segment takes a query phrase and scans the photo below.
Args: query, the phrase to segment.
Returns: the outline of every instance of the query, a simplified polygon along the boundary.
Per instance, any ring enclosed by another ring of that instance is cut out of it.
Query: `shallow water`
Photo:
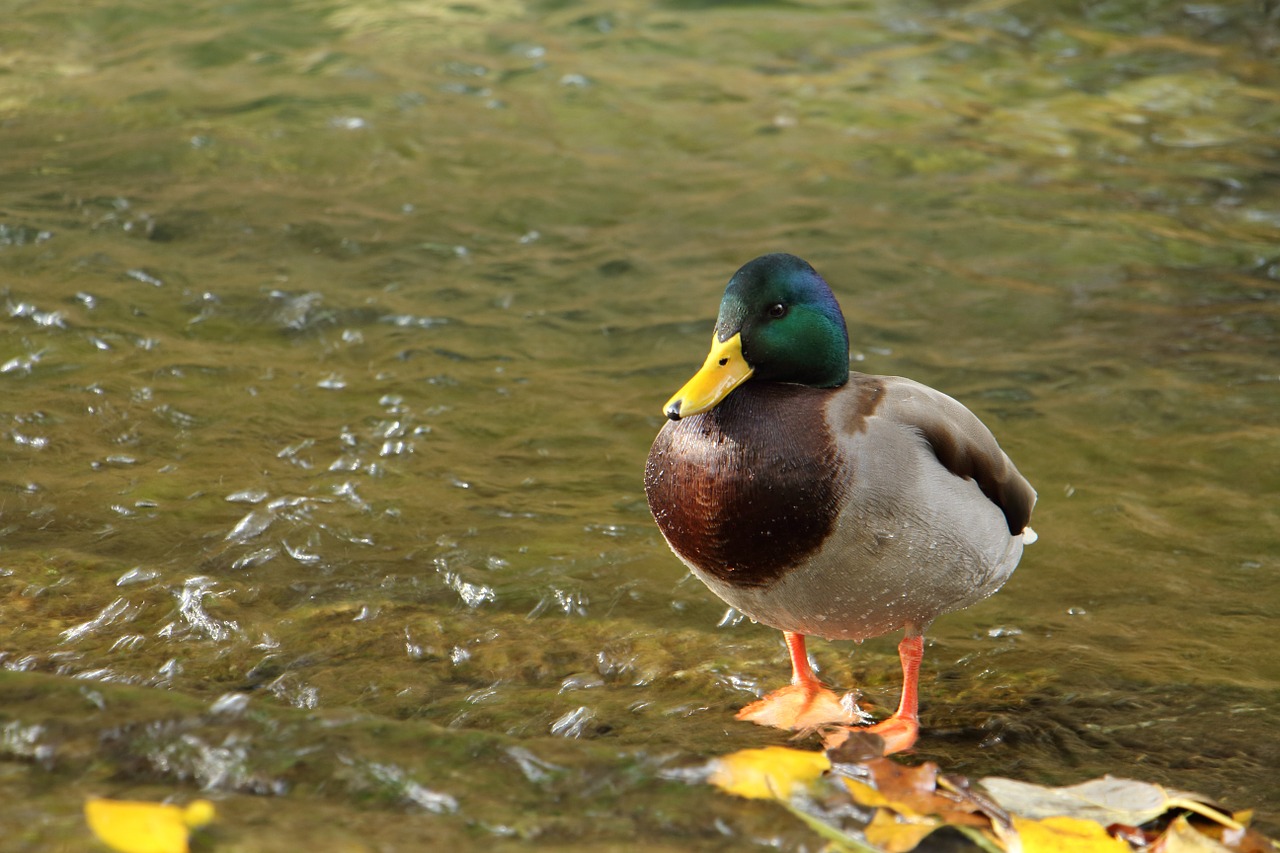
[[[0,40],[0,285],[6,297],[0,357],[0,796],[0,833],[14,850],[81,849],[85,795],[216,799],[215,849],[403,849],[434,844],[697,849],[816,845],[785,815],[683,784],[672,772],[714,754],[786,738],[732,721],[732,711],[788,674],[777,633],[733,617],[670,555],[647,514],[639,476],[665,400],[701,361],[721,290],[736,266],[764,251],[795,251],[827,275],[847,311],[857,370],[913,376],[960,398],[981,415],[1040,492],[1036,544],[1001,594],[933,626],[922,675],[924,736],[917,753],[956,771],[1068,784],[1106,771],[1198,791],[1280,823],[1280,661],[1270,626],[1280,600],[1280,425],[1280,63],[1280,21],[1265,5],[1105,2],[1066,12],[1053,2],[673,3],[369,2],[341,5],[296,0],[266,4],[28,4],[10,10]],[[813,644],[825,678],[883,708],[896,701],[895,637],[863,644]]]

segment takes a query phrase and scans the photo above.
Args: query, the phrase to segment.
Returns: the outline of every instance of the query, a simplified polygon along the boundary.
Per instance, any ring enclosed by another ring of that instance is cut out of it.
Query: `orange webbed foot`
[[[868,727],[866,731],[879,735],[885,741],[885,755],[892,754],[910,749],[917,741],[919,734],[919,724],[917,719],[894,715],[880,723]]]
[[[852,742],[850,746],[854,752],[866,752],[868,757],[898,753],[911,748],[918,739],[919,729],[917,693],[919,668],[923,650],[923,637],[914,630],[909,630],[898,646],[899,654],[903,669],[903,688],[898,710],[883,722],[863,728],[840,726],[824,733],[824,749],[835,749],[854,738],[862,740]]]
[[[842,725],[830,728],[824,732],[823,748],[829,750],[838,748],[849,742],[851,749],[865,754],[865,759],[903,752],[913,747],[919,736],[919,720],[894,715],[880,723],[869,726],[856,726]]]
[[[737,713],[736,719],[785,730],[806,731],[833,724],[855,724],[865,719],[863,713],[857,706],[851,693],[840,696],[815,681],[788,685],[771,692],[761,699],[746,706]]]

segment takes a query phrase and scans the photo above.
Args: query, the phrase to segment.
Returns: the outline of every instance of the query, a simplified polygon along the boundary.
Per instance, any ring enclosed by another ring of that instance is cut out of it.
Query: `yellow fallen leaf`
[[[197,800],[184,807],[169,804],[90,798],[85,805],[85,816],[90,828],[101,842],[121,853],[187,853],[190,830],[211,822],[215,815],[213,805],[206,800]]]
[[[916,848],[923,839],[937,829],[944,825],[943,821],[933,818],[906,818],[883,808],[877,810],[872,820],[863,830],[868,842],[885,853],[905,853]]]
[[[1193,828],[1184,814],[1173,820],[1153,847],[1165,853],[1230,853],[1230,848]]]
[[[1126,843],[1110,836],[1102,826],[1090,820],[1059,816],[1035,820],[1013,815],[1012,819],[1013,829],[1020,841],[1022,853],[1131,853],[1132,848]]]
[[[858,779],[845,777],[841,779],[854,801],[860,805],[873,808],[886,807],[894,807],[893,803],[884,795],[874,787]],[[915,812],[904,809],[903,813],[909,816],[915,816]]]
[[[743,750],[711,760],[709,781],[726,792],[747,798],[788,800],[794,788],[817,779],[831,767],[830,762],[824,753],[770,746],[765,748]]]

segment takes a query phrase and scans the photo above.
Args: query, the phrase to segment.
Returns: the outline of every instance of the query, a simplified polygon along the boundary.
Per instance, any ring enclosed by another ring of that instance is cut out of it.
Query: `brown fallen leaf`
[[[904,765],[887,758],[879,758],[856,765],[858,772],[853,772],[849,765],[833,764],[838,774],[843,777],[853,799],[861,805],[888,808],[905,818],[937,817],[947,824],[959,826],[988,826],[991,820],[981,812],[981,807],[974,799],[945,790],[939,791],[938,766],[931,761],[917,766]]]
[[[944,795],[966,804],[968,811],[985,816],[996,831],[1012,827],[1011,815],[989,796],[975,789],[967,778],[956,774],[947,774],[937,776],[938,787],[944,791]]]

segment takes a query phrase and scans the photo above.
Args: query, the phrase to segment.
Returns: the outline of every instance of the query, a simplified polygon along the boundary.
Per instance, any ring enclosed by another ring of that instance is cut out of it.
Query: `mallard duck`
[[[663,406],[667,419],[649,451],[644,484],[651,512],[671,549],[709,589],[740,613],[783,632],[792,668],[792,683],[741,709],[737,718],[791,730],[854,727],[862,712],[819,682],[808,659],[806,636],[857,641],[901,630],[902,693],[897,711],[869,730],[882,737],[886,754],[907,749],[918,739],[918,676],[924,632],[937,616],[974,604],[995,592],[1009,578],[1034,535],[1028,525],[1037,494],[977,417],[953,398],[908,378],[850,373],[846,322],[830,287],[809,263],[791,254],[769,254],[746,263],[727,283],[705,365]]]

